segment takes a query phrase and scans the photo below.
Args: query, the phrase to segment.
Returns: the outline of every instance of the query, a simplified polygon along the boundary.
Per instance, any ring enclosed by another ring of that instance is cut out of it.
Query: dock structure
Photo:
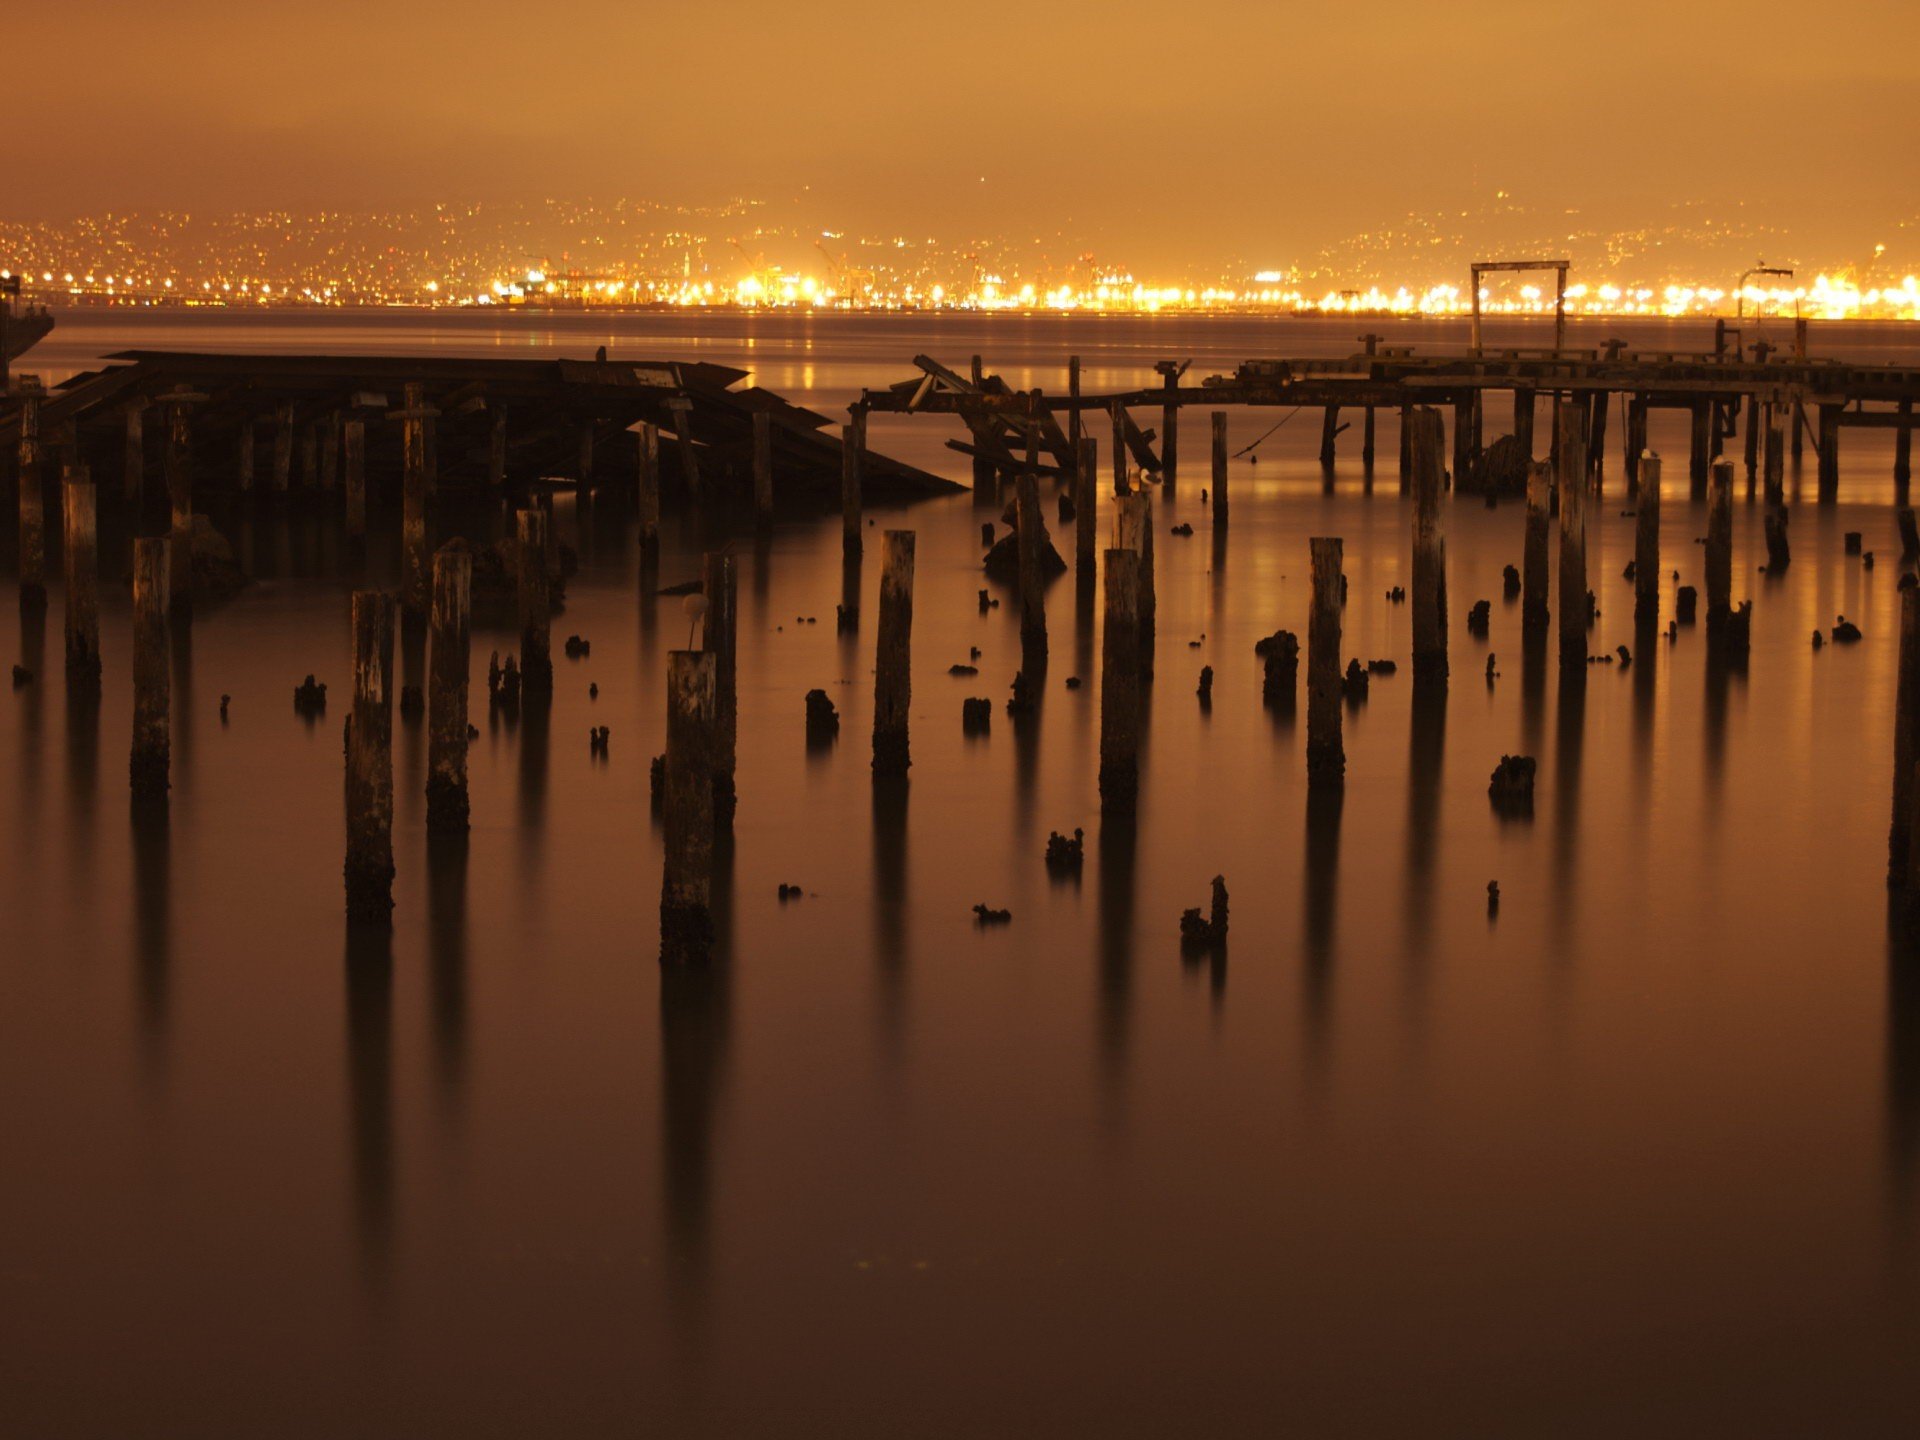
[[[609,359],[512,359],[417,356],[250,355],[128,350],[34,398],[41,434],[72,429],[81,461],[139,493],[133,436],[145,409],[191,393],[195,398],[189,442],[198,491],[252,489],[252,464],[235,464],[263,427],[275,439],[268,495],[339,495],[316,464],[313,475],[294,462],[295,438],[342,421],[348,508],[355,509],[366,485],[397,496],[409,453],[429,481],[429,493],[521,489],[543,482],[640,490],[641,450],[622,434],[648,425],[681,460],[655,468],[660,490],[668,501],[685,501],[694,475],[704,500],[750,513],[755,509],[756,427],[764,425],[762,502],[807,513],[837,506],[842,491],[842,438],[828,418],[747,383],[748,371],[704,362]],[[868,500],[893,501],[960,491],[955,482],[865,449],[858,466]],[[20,444],[25,406],[18,396],[0,402],[0,452],[9,453]],[[414,398],[430,418],[410,448],[401,441]]]
[[[1536,401],[1578,403],[1597,426],[1616,406],[1628,427],[1626,474],[1636,484],[1649,412],[1664,410],[1687,414],[1692,428],[1690,475],[1696,494],[1704,495],[1710,466],[1734,432],[1738,415],[1773,404],[1816,445],[1821,504],[1837,500],[1842,438],[1849,429],[1893,429],[1897,434],[1895,467],[1910,449],[1920,385],[1920,367],[1812,358],[1760,344],[1711,352],[1633,351],[1617,340],[1598,348],[1494,349],[1428,353],[1378,343],[1377,337],[1361,337],[1368,347],[1341,359],[1249,359],[1229,373],[1183,384],[1184,366],[1158,361],[1138,388],[1110,393],[1019,391],[986,371],[970,380],[927,356],[915,357],[916,376],[885,389],[864,391],[858,404],[871,413],[952,415],[965,424],[970,438],[946,443],[976,460],[976,471],[1007,480],[1028,468],[1066,478],[1074,471],[1071,432],[1086,423],[1086,411],[1106,413],[1125,452],[1114,463],[1165,477],[1164,455],[1154,453],[1155,432],[1133,424],[1132,410],[1158,407],[1164,425],[1184,405],[1320,410],[1323,464],[1333,464],[1342,411],[1390,409],[1404,417],[1423,405],[1452,415],[1452,487],[1459,491],[1524,493]],[[1507,396],[1515,435],[1481,444],[1489,396]],[[1599,449],[1590,433],[1586,445],[1597,478]],[[1040,452],[1033,468],[1023,457],[1029,444]]]

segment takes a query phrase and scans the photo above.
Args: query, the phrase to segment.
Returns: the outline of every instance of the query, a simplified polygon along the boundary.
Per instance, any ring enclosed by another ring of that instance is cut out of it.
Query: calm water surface
[[[61,594],[7,646],[40,677],[0,702],[0,1422],[17,1436],[1911,1433],[1920,1416],[1920,971],[1890,930],[1884,881],[1897,609],[1889,434],[1848,432],[1840,506],[1816,509],[1809,450],[1785,577],[1764,577],[1759,505],[1735,500],[1735,595],[1756,601],[1749,673],[1711,675],[1700,628],[1593,673],[1575,698],[1525,660],[1500,569],[1520,559],[1520,509],[1448,506],[1453,682],[1442,722],[1413,724],[1409,656],[1410,509],[1394,480],[1395,422],[1382,416],[1380,483],[1368,493],[1353,434],[1327,494],[1308,414],[1235,464],[1232,535],[1212,544],[1202,415],[1188,411],[1183,493],[1158,507],[1159,644],[1136,827],[1102,827],[1096,798],[1099,623],[1063,581],[1048,596],[1053,660],[1038,718],[963,738],[961,699],[1005,696],[1019,658],[1017,601],[978,614],[978,515],[965,495],[872,516],[918,533],[912,781],[903,803],[876,796],[867,765],[878,545],[869,544],[861,635],[837,637],[838,525],[783,524],[765,548],[741,538],[739,819],[720,883],[724,959],[707,974],[663,976],[656,962],[661,835],[648,810],[647,759],[663,747],[665,653],[688,639],[680,600],[640,595],[630,519],[615,501],[560,511],[583,562],[555,631],[591,640],[589,659],[560,660],[551,716],[476,717],[469,844],[428,848],[423,727],[396,722],[396,911],[390,940],[348,936],[342,913],[341,723],[349,684],[348,573],[333,516],[221,517],[258,579],[175,641],[173,803],[163,834],[130,824],[128,602],[121,582],[103,586],[104,696],[96,714],[68,704],[60,669]],[[72,316],[32,362],[56,378],[121,347],[688,356],[727,362],[830,416],[923,351],[1063,391],[1065,354],[1085,355],[1088,388],[1136,384],[1166,355],[1218,374],[1245,357],[1351,351],[1354,325],[1170,321]],[[1348,784],[1339,806],[1307,805],[1303,729],[1262,709],[1256,637],[1305,625],[1308,536],[1346,538],[1346,651],[1401,663],[1346,720]],[[1633,641],[1617,428],[1604,501],[1590,511],[1597,651]],[[1659,415],[1665,564],[1702,584],[1680,418]],[[1232,889],[1232,946],[1223,965],[1182,960],[1176,923],[1220,871]],[[874,446],[965,479],[946,421],[886,419]],[[1502,823],[1484,791],[1503,752],[1539,758],[1536,817]],[[1816,330],[1832,352],[1914,359],[1902,330]],[[844,717],[836,750],[807,753],[801,697],[821,686]],[[1040,862],[1048,831],[1087,830],[1084,876],[1053,883]],[[701,538],[670,522],[662,582],[696,577]],[[334,688],[324,721],[297,718],[288,691],[310,670]],[[1865,643],[1813,651],[1808,636],[1845,613]],[[1385,325],[1394,343],[1460,343],[1455,326]],[[502,617],[481,615],[475,664],[515,643]],[[1705,349],[1700,327],[1644,327],[1632,341]],[[1283,415],[1234,413],[1236,450]],[[1493,600],[1491,637],[1466,634],[1466,607]],[[976,929],[976,901],[1012,909],[1009,927]],[[1872,571],[1842,551],[1854,528],[1882,558]],[[371,560],[376,583],[397,573],[390,534]],[[586,730],[611,727],[611,758],[590,758]],[[1193,695],[1203,663],[1217,672],[1210,712]],[[104,564],[124,576],[125,537],[110,532]],[[978,645],[978,677],[947,676]]]

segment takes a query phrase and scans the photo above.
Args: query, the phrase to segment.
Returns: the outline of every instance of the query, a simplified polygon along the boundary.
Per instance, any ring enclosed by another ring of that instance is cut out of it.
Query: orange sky
[[[803,187],[845,222],[945,234],[1004,231],[1047,215],[1153,255],[1181,253],[1197,229],[1224,246],[1306,246],[1413,211],[1462,206],[1505,186],[1532,206],[1574,206],[1622,227],[1649,208],[1694,199],[1761,206],[1809,248],[1857,245],[1860,231],[1917,215],[1912,76],[1920,3],[1880,0],[1844,5],[1475,0],[1471,3],[1031,3],[1022,5],[553,3],[119,3],[26,6],[7,18],[10,137],[0,217],[53,218],[110,208],[302,206],[593,195],[712,201],[737,194],[788,199]]]

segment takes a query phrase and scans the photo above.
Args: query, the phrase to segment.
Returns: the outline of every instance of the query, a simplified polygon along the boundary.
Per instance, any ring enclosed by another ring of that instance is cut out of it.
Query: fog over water
[[[104,684],[98,708],[68,702],[58,584],[41,622],[6,620],[8,659],[36,672],[0,702],[0,1419],[23,1435],[734,1435],[1911,1433],[1920,1416],[1920,966],[1890,924],[1885,876],[1898,609],[1890,431],[1846,431],[1839,505],[1817,507],[1813,451],[1788,472],[1794,563],[1766,577],[1760,505],[1736,479],[1733,598],[1755,601],[1747,672],[1709,667],[1704,625],[1636,645],[1617,405],[1602,499],[1588,506],[1595,651],[1635,650],[1563,691],[1551,658],[1530,664],[1500,572],[1521,559],[1522,508],[1446,501],[1452,685],[1442,713],[1413,715],[1408,605],[1412,509],[1396,481],[1397,417],[1384,412],[1372,485],[1350,430],[1329,490],[1307,412],[1233,463],[1231,533],[1212,535],[1204,409],[1185,411],[1179,496],[1155,498],[1159,637],[1135,825],[1102,825],[1097,796],[1100,618],[1066,577],[1048,591],[1051,661],[1038,714],[1017,725],[1003,708],[1020,655],[1017,596],[981,614],[980,514],[966,495],[871,511],[859,635],[837,636],[838,517],[739,534],[739,811],[717,883],[722,955],[708,972],[664,974],[657,962],[661,837],[648,802],[648,759],[663,749],[666,652],[688,642],[681,599],[640,594],[632,513],[617,492],[557,510],[581,563],[554,631],[591,640],[588,658],[559,658],[551,711],[488,716],[480,674],[518,641],[510,616],[476,611],[470,839],[428,845],[423,725],[395,717],[395,909],[391,937],[350,936],[344,920],[341,726],[351,686],[347,551],[332,509],[213,513],[256,581],[174,638],[173,800],[164,829],[134,826],[126,793],[131,697],[125,530],[102,523]],[[1348,354],[1363,327],[1420,347],[1464,344],[1464,324],[996,317],[125,316],[74,314],[21,367],[58,380],[123,347],[711,359],[839,421],[858,390],[907,378],[916,352],[1063,393],[1072,352],[1089,391],[1151,383],[1154,360],[1192,357],[1195,378],[1255,357]],[[1345,718],[1345,796],[1308,804],[1304,723],[1263,708],[1256,638],[1306,627],[1308,537],[1345,538],[1344,653],[1399,662]],[[869,768],[879,531],[916,531],[912,772],[904,798],[875,789]],[[1684,417],[1660,411],[1663,567],[1701,586],[1705,504],[1688,499]],[[967,481],[949,420],[876,416],[872,447]],[[1222,872],[1233,897],[1226,959],[1183,958],[1177,922]],[[1904,328],[1814,327],[1815,352],[1914,362],[1920,343]],[[1706,325],[1574,326],[1571,343],[1711,349]],[[1535,816],[1503,821],[1485,791],[1503,753],[1538,758]],[[670,514],[660,582],[696,579],[703,537]],[[801,697],[823,687],[843,717],[837,747],[808,752]],[[1085,873],[1051,880],[1040,859],[1050,830],[1086,830]],[[368,580],[398,583],[397,516],[379,511]],[[331,686],[326,716],[303,721],[289,692],[310,671]],[[1236,452],[1287,412],[1233,411]],[[962,735],[964,697],[994,699],[991,735]],[[1489,325],[1488,345],[1545,344],[1540,327]],[[1865,635],[1856,646],[1811,646],[1844,613]],[[9,596],[18,569],[10,516],[0,554]],[[1493,601],[1489,636],[1466,631],[1475,600]],[[978,902],[1012,910],[1011,925],[978,928]],[[1842,553],[1856,529],[1878,564]]]

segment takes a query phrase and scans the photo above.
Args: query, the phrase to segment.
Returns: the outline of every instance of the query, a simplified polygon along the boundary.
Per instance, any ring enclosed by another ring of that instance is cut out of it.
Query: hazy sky
[[[1917,213],[1914,64],[1920,21],[1917,0],[1862,0],[1849,4],[1508,0],[1292,4],[1269,0],[942,5],[580,0],[446,3],[117,3],[15,6],[5,19],[10,123],[0,214],[16,220],[139,207],[360,206],[435,199],[792,197],[803,186],[848,223],[953,234],[1070,225],[1159,252],[1205,233],[1209,250],[1307,246],[1411,211],[1457,207],[1503,186],[1536,206],[1577,206],[1598,220],[1690,199],[1758,204],[1814,247]]]

